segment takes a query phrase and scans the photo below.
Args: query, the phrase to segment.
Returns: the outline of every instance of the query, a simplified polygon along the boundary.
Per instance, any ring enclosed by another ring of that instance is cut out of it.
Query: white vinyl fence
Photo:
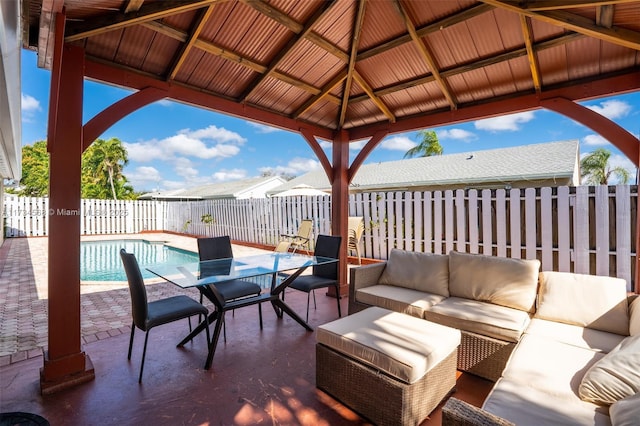
[[[391,249],[396,248],[434,253],[446,253],[452,250],[526,259],[539,258],[544,270],[568,271],[625,278],[631,290],[634,273],[636,250],[635,246],[637,186],[622,186],[575,187],[417,192],[396,192],[351,194],[349,200],[349,215],[364,217],[365,229],[360,248],[365,258],[386,259]],[[162,230],[209,236],[228,235],[234,240],[274,246],[283,234],[295,234],[301,219],[313,218],[314,222],[314,236],[330,233],[330,197],[276,197],[268,199],[213,200],[178,202],[82,200],[82,234],[136,233],[145,230]],[[5,233],[6,237],[47,235],[47,199],[7,197],[5,201]]]

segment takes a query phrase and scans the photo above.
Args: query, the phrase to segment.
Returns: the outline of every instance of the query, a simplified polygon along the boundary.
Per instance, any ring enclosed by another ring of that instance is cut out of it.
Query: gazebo
[[[40,380],[43,393],[94,378],[93,367],[81,344],[79,296],[80,217],[80,160],[81,152],[113,124],[142,106],[166,98],[281,128],[301,135],[301,141],[312,146],[332,186],[332,233],[347,236],[348,185],[369,153],[389,134],[541,108],[545,108],[567,116],[597,132],[620,149],[637,166],[639,162],[639,139],[578,101],[640,90],[640,0],[468,0],[446,1],[402,0],[271,0],[222,1],[218,0],[23,0],[23,47],[38,51],[38,66],[52,70],[48,131],[50,165],[49,310],[49,343]],[[130,89],[134,92],[93,117],[83,117],[83,82],[85,78]],[[349,158],[349,142],[367,139],[366,145],[354,159]],[[331,158],[320,148],[319,139],[332,142]],[[346,284],[346,264],[339,274],[344,292]],[[341,258],[347,258],[346,242],[341,249]]]

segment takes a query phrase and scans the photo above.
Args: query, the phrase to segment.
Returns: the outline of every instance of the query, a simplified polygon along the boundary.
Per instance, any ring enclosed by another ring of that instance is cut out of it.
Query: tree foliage
[[[611,177],[616,176],[619,184],[626,184],[630,179],[629,171],[620,166],[612,167],[609,163],[611,152],[603,148],[599,148],[583,157],[580,163],[581,172],[584,183],[592,185],[608,185]]]
[[[422,157],[426,157],[438,155],[442,155],[443,149],[439,142],[436,132],[432,130],[422,130],[418,132],[418,136],[420,139],[419,143],[405,153],[404,158]]]
[[[108,140],[98,139],[82,154],[81,196],[84,198],[111,199],[133,199],[137,196],[123,172],[124,167],[128,161],[126,150],[119,139],[112,138]],[[22,174],[19,190],[15,191],[18,195],[27,196],[47,196],[49,192],[49,158],[46,141],[39,141],[31,145],[25,145],[22,149]]]

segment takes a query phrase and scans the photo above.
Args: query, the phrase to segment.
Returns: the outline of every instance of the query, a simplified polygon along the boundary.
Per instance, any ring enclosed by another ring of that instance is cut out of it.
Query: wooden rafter
[[[338,123],[339,130],[343,127],[346,115],[349,99],[353,78],[353,74],[355,67],[357,55],[357,51],[361,35],[362,25],[364,18],[367,0],[359,0],[358,4],[358,8],[354,24],[350,56],[347,68],[347,73]]]
[[[533,44],[532,32],[530,26],[530,18],[520,15],[520,19],[529,65],[531,72],[534,87],[536,92],[540,93],[542,83],[537,56]]]
[[[50,70],[52,68],[53,60],[54,43],[55,43],[56,14],[62,12],[64,4],[64,0],[43,0],[42,5],[42,10],[40,16],[38,39],[38,67],[44,68]]]
[[[613,25],[614,9],[614,5],[605,5],[597,7],[596,12],[596,25],[607,28],[611,28]]]
[[[638,0],[529,0],[523,1],[519,0],[517,1],[509,1],[511,3],[520,5],[523,9],[534,11],[553,10],[575,8],[579,8],[610,5],[627,3],[631,3]]]
[[[281,49],[279,51],[267,67],[265,72],[257,78],[248,86],[240,97],[241,101],[245,101],[263,81],[273,73],[282,61],[311,31],[314,25],[327,14],[330,9],[336,4],[337,0],[324,1],[319,8],[312,15],[295,37],[290,38],[286,45]]]
[[[396,8],[404,23],[420,55],[430,68],[431,72],[441,91],[450,105],[451,109],[457,109],[457,103],[446,80],[440,75],[439,67],[433,55],[428,46],[418,34],[414,24],[406,9],[405,9],[400,0],[395,0]]]
[[[475,70],[499,63],[504,62],[527,55],[527,48],[517,48],[498,55],[491,56],[480,60],[474,61],[458,66],[441,71],[441,75],[445,78]],[[411,87],[429,83],[435,81],[434,75],[429,74],[415,79],[408,80],[389,86],[377,89],[374,93],[378,96],[382,96]],[[533,47],[537,52],[573,41],[584,36],[576,33],[570,33],[537,43]],[[351,103],[361,102],[369,98],[365,94],[351,99]]]
[[[578,15],[567,12],[555,10],[540,11],[538,12],[529,10],[522,7],[519,2],[515,3],[510,1],[500,0],[479,0],[495,7],[522,14],[531,18],[573,31],[578,32],[597,39],[636,50],[640,50],[640,32],[629,30],[625,28],[613,26],[609,28],[599,26],[591,19]]]
[[[142,23],[185,12],[208,6],[221,0],[172,0],[170,1],[162,1],[145,4],[136,12],[127,13],[117,12],[99,17],[88,21],[70,24],[66,32],[65,42],[70,42],[84,39],[85,38],[128,27]]]
[[[386,115],[390,122],[395,122],[396,118],[387,105],[376,95],[371,87],[367,81],[354,69],[353,77],[367,95],[380,110]]]
[[[346,69],[339,73],[329,82],[322,88],[320,92],[313,97],[308,100],[295,111],[293,115],[293,118],[297,119],[306,111],[312,106],[318,102],[327,95],[337,86],[344,81],[347,75]]]
[[[254,61],[249,57],[241,55],[221,46],[215,44],[201,39],[196,39],[193,44],[193,47],[235,63],[259,73],[263,73],[267,70],[265,66]],[[182,42],[187,40],[188,34],[183,31],[159,22],[144,22],[142,26]],[[272,76],[275,78],[297,87],[314,95],[320,94],[321,90],[296,78],[275,70]],[[332,95],[327,95],[327,99],[334,103],[339,104],[340,99]]]
[[[124,12],[125,14],[133,12],[137,12],[142,6],[145,0],[128,0],[125,5],[124,8]]]
[[[215,5],[210,5],[205,9],[201,10],[196,19],[195,23],[192,28],[191,32],[188,36],[186,41],[182,46],[175,58],[173,63],[167,76],[167,80],[173,80],[182,66],[195,42],[197,41],[200,34],[209,18],[213,12]]]

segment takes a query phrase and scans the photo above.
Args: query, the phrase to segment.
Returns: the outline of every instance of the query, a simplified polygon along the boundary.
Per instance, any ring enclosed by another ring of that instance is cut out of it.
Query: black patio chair
[[[316,308],[315,290],[322,288],[335,287],[339,317],[341,317],[340,297],[338,279],[338,272],[339,262],[326,264],[316,265],[312,267],[312,274],[308,275],[301,275],[294,279],[288,288],[299,290],[307,293],[307,303],[306,322],[308,322],[310,296],[313,292],[314,304],[314,308]],[[314,255],[323,257],[338,258],[342,238],[338,236],[318,235],[315,247]]]
[[[133,318],[127,359],[131,359],[133,340],[136,327],[145,332],[145,338],[138,383],[141,383],[146,353],[149,331],[154,327],[197,315],[204,315],[206,320],[208,313],[208,309],[200,303],[185,295],[180,295],[149,302],[147,298],[146,290],[136,257],[133,253],[128,253],[122,248],[120,254],[127,277],[131,298]],[[210,340],[208,321],[206,325],[207,345]]]
[[[232,245],[229,236],[219,236],[221,237],[200,238],[197,240],[199,257],[201,261],[224,259],[233,259]],[[250,296],[259,295],[261,292],[261,288],[258,284],[249,281],[236,279],[219,283],[211,284],[216,287],[218,292],[226,302]],[[260,329],[263,328],[261,304],[258,304],[260,324]],[[206,267],[202,267],[200,277],[202,278],[207,276]],[[211,270],[211,275],[220,275],[220,271],[215,271]],[[226,326],[224,323],[224,339],[226,343]],[[203,294],[201,291],[200,298],[201,304],[203,300]],[[221,265],[211,265],[215,268]]]

